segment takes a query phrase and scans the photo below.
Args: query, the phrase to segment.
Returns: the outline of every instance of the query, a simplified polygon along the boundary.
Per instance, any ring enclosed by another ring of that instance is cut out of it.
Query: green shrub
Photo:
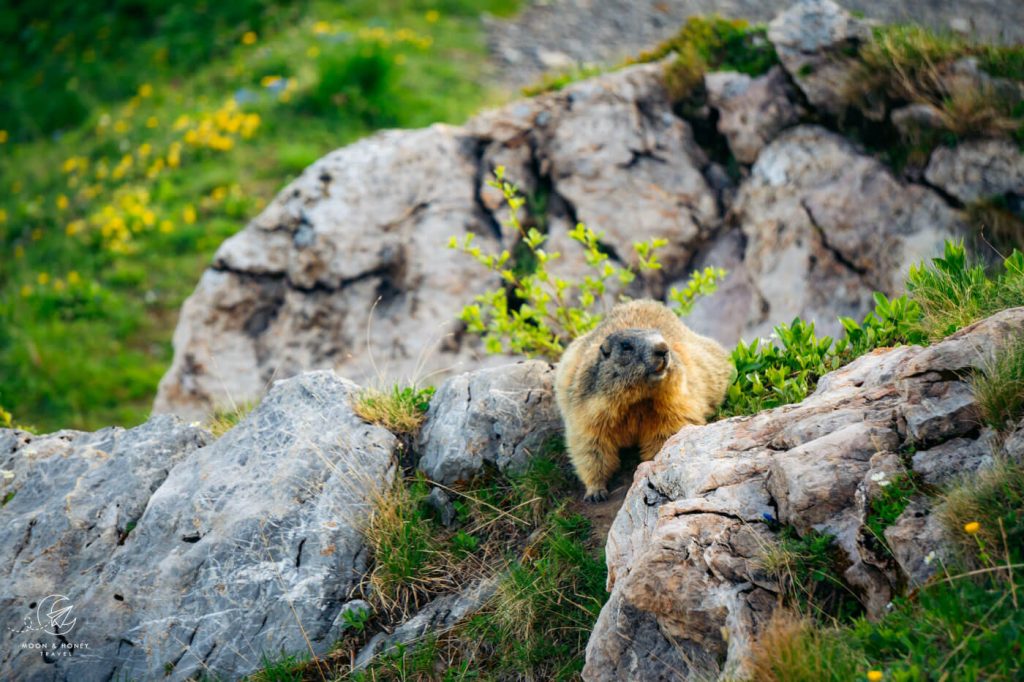
[[[642,53],[632,61],[641,62],[658,61],[674,53],[676,58],[666,66],[665,78],[670,97],[676,101],[683,99],[702,83],[705,72],[717,70],[736,71],[753,76],[762,75],[779,62],[774,48],[767,40],[764,26],[751,26],[746,21],[713,17],[691,17],[677,34],[652,50]]]
[[[352,117],[374,128],[397,125],[401,108],[398,72],[393,51],[377,42],[368,42],[343,43],[324,50],[317,60],[318,81],[302,99],[301,108],[311,114],[336,118]]]
[[[562,256],[556,252],[549,253],[543,247],[546,237],[537,227],[524,228],[518,214],[526,202],[515,186],[505,180],[504,167],[498,166],[491,185],[501,190],[510,209],[508,224],[519,237],[529,257],[512,260],[512,252],[506,248],[499,254],[486,254],[474,244],[473,233],[467,234],[461,243],[453,236],[448,248],[460,249],[500,277],[506,285],[476,297],[476,303],[464,307],[461,317],[469,332],[482,335],[487,353],[509,352],[557,359],[569,342],[593,329],[604,316],[598,309],[613,286],[625,287],[635,280],[636,272],[628,266],[616,265],[600,243],[601,236],[580,223],[568,235],[584,248],[585,261],[594,273],[574,282],[549,272],[549,264]],[[669,295],[678,314],[687,314],[696,298],[714,292],[717,282],[726,275],[722,269],[707,268],[703,271],[693,273],[687,286],[682,289],[673,288]],[[656,251],[668,243],[662,239],[652,239],[647,242],[633,243],[639,270],[656,270],[661,268]]]
[[[796,318],[790,325],[782,324],[774,329],[779,345],[757,339],[747,344],[741,340],[732,354],[737,376],[727,390],[726,399],[719,411],[720,417],[755,413],[761,410],[801,401],[813,390],[821,376],[844,365],[874,348],[922,341],[923,337],[915,328],[921,316],[919,305],[903,296],[891,300],[876,292],[874,311],[868,313],[860,324],[850,318],[840,318],[846,334],[836,342],[830,337],[817,338],[813,325]]]

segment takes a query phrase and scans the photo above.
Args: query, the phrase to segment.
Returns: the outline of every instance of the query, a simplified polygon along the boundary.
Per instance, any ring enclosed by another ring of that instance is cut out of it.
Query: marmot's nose
[[[659,340],[652,344],[651,349],[651,355],[653,371],[660,372],[666,368],[668,361],[669,347],[665,341]]]

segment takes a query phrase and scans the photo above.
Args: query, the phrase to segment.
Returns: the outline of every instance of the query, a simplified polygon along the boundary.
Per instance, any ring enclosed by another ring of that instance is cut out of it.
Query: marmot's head
[[[625,392],[641,391],[658,385],[675,369],[679,362],[661,333],[656,330],[636,328],[616,331],[608,335],[600,346],[596,361],[594,383],[603,391]]]

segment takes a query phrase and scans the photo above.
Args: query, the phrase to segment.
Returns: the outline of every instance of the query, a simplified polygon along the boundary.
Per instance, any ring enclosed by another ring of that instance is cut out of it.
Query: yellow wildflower
[[[980,523],[976,521],[972,521],[964,525],[964,531],[969,534],[975,534],[979,532],[980,528]]]
[[[153,88],[151,84],[145,83],[140,86],[138,90],[138,96],[142,98],[146,98],[150,97],[153,93]]]
[[[54,289],[59,292],[64,291],[65,287],[65,282],[61,279],[57,278],[54,283]]]
[[[78,272],[73,270],[68,273],[67,278],[69,285],[74,286],[79,284],[82,281]]]
[[[398,65],[402,65],[406,63],[406,56],[403,54],[397,54],[394,58],[394,62]]]
[[[26,284],[22,286],[20,292],[22,297],[26,298],[32,295],[32,287]]]
[[[0,130],[0,144],[5,144],[8,140],[8,136],[9,138],[8,132],[5,130]]]
[[[332,29],[329,23],[325,21],[317,21],[313,27],[313,32],[317,34],[321,34],[329,32]]]
[[[179,130],[184,128],[188,126],[190,122],[189,116],[182,114],[175,121],[173,125],[173,130]]]
[[[425,18],[428,23],[436,23],[440,17],[440,13],[436,10],[430,10],[425,13]]]
[[[226,198],[227,194],[227,188],[222,186],[214,188],[210,195],[214,201],[221,201]]]
[[[173,231],[173,223],[169,220],[165,219],[160,222],[159,228],[160,232],[165,233],[169,233]]]
[[[276,75],[268,75],[261,78],[260,82],[262,87],[269,87],[273,85],[282,78]]]
[[[147,119],[146,124],[147,128],[153,129],[158,126],[158,120],[155,116],[151,116]]]
[[[24,247],[20,244],[15,247],[14,254],[16,259],[20,259],[24,257],[25,253]]]
[[[318,57],[320,53],[319,47],[315,46],[310,46],[306,52],[307,57],[311,59]]]
[[[884,675],[882,671],[872,670],[867,673],[867,680],[870,682],[881,682],[882,679],[883,681]]]
[[[249,31],[244,33],[241,40],[243,44],[247,45],[251,45],[257,43],[257,35],[254,31]]]
[[[69,204],[69,200],[65,195],[61,194],[57,198],[55,203],[58,210],[63,211],[67,209]]]
[[[127,132],[128,128],[127,123],[123,120],[118,120],[114,125],[114,131],[118,133],[123,133]]]
[[[33,241],[37,241],[41,240],[44,231],[40,228],[36,228],[31,231],[30,236]]]
[[[6,223],[7,219],[7,213],[5,209],[0,209],[0,224]]]
[[[80,219],[79,220],[75,220],[68,223],[65,229],[66,235],[70,237],[75,235],[81,232],[85,229],[85,221]]]
[[[186,224],[194,224],[197,217],[195,208],[190,204],[183,209],[183,219]]]
[[[50,277],[48,273],[42,272],[37,275],[37,283],[41,286],[45,286],[49,283]]]

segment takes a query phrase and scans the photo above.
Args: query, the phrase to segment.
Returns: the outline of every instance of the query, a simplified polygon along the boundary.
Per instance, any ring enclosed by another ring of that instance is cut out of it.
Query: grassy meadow
[[[26,2],[0,9],[0,82],[5,104],[0,110],[0,403],[16,422],[42,431],[136,424],[147,418],[156,386],[172,357],[171,338],[178,311],[218,245],[267,204],[281,187],[323,154],[384,127],[421,127],[437,121],[458,122],[502,96],[488,87],[482,12],[505,16],[517,10],[516,0],[390,0],[383,2],[297,2],[161,3],[139,0],[116,4]]]

